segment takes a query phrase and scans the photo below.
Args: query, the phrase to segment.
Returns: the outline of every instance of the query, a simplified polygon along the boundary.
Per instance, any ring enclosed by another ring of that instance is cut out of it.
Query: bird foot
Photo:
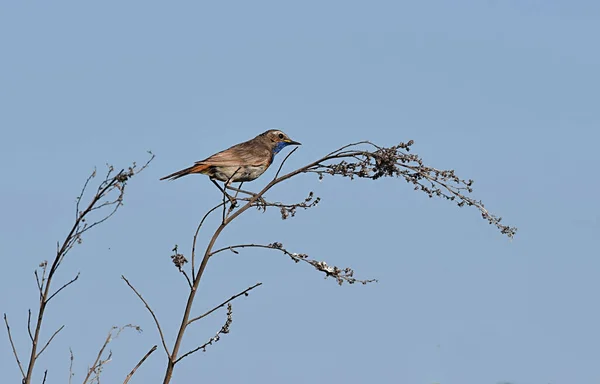
[[[262,197],[258,197],[255,202],[256,206],[259,210],[262,209],[264,214],[264,212],[266,212],[267,205],[268,205],[265,199],[261,196]]]

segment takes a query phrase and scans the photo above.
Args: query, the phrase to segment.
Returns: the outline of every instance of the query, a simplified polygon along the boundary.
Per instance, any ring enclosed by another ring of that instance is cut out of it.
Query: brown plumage
[[[242,182],[254,180],[264,173],[272,163],[274,157],[280,150],[289,145],[300,145],[300,143],[292,140],[284,133],[279,130],[269,130],[248,141],[236,145],[215,154],[203,160],[197,162],[192,166],[176,172],[162,178],[161,180],[169,179],[173,180],[189,174],[204,174],[214,179],[229,183],[234,182]]]

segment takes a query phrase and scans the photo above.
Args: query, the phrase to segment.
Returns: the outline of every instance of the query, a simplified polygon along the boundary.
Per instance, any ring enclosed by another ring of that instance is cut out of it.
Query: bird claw
[[[262,209],[264,214],[265,211],[266,213],[267,204],[266,200],[261,196],[260,196],[258,197],[257,197],[254,203],[259,210]]]
[[[224,196],[227,197],[227,198],[233,207],[237,205],[237,199],[229,194],[228,193],[224,193]]]

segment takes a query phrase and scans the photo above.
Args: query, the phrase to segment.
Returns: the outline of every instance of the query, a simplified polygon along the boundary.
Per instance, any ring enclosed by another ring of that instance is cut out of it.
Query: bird
[[[208,175],[211,181],[226,195],[224,191],[215,180],[225,182],[225,187],[241,192],[253,194],[239,189],[244,182],[255,180],[263,174],[273,162],[275,155],[288,145],[301,145],[301,143],[290,139],[282,130],[271,129],[245,142],[233,146],[196,163],[189,167],[163,177],[159,180],[174,180],[190,174],[201,174]],[[233,182],[240,182],[240,187],[236,189],[228,186]]]

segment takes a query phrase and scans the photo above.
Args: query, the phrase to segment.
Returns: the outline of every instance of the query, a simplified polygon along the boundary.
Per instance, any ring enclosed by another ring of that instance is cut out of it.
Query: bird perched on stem
[[[225,194],[224,190],[214,180],[225,182],[225,188],[228,188],[230,183],[235,182],[241,183],[254,180],[263,174],[272,163],[275,155],[288,145],[301,145],[301,143],[291,140],[286,134],[279,130],[269,130],[252,139],[233,146],[196,163],[192,166],[176,172],[162,178],[160,180],[168,179],[173,180],[191,174],[201,174],[208,175],[212,182]],[[250,193],[239,189],[229,188],[241,192]]]

